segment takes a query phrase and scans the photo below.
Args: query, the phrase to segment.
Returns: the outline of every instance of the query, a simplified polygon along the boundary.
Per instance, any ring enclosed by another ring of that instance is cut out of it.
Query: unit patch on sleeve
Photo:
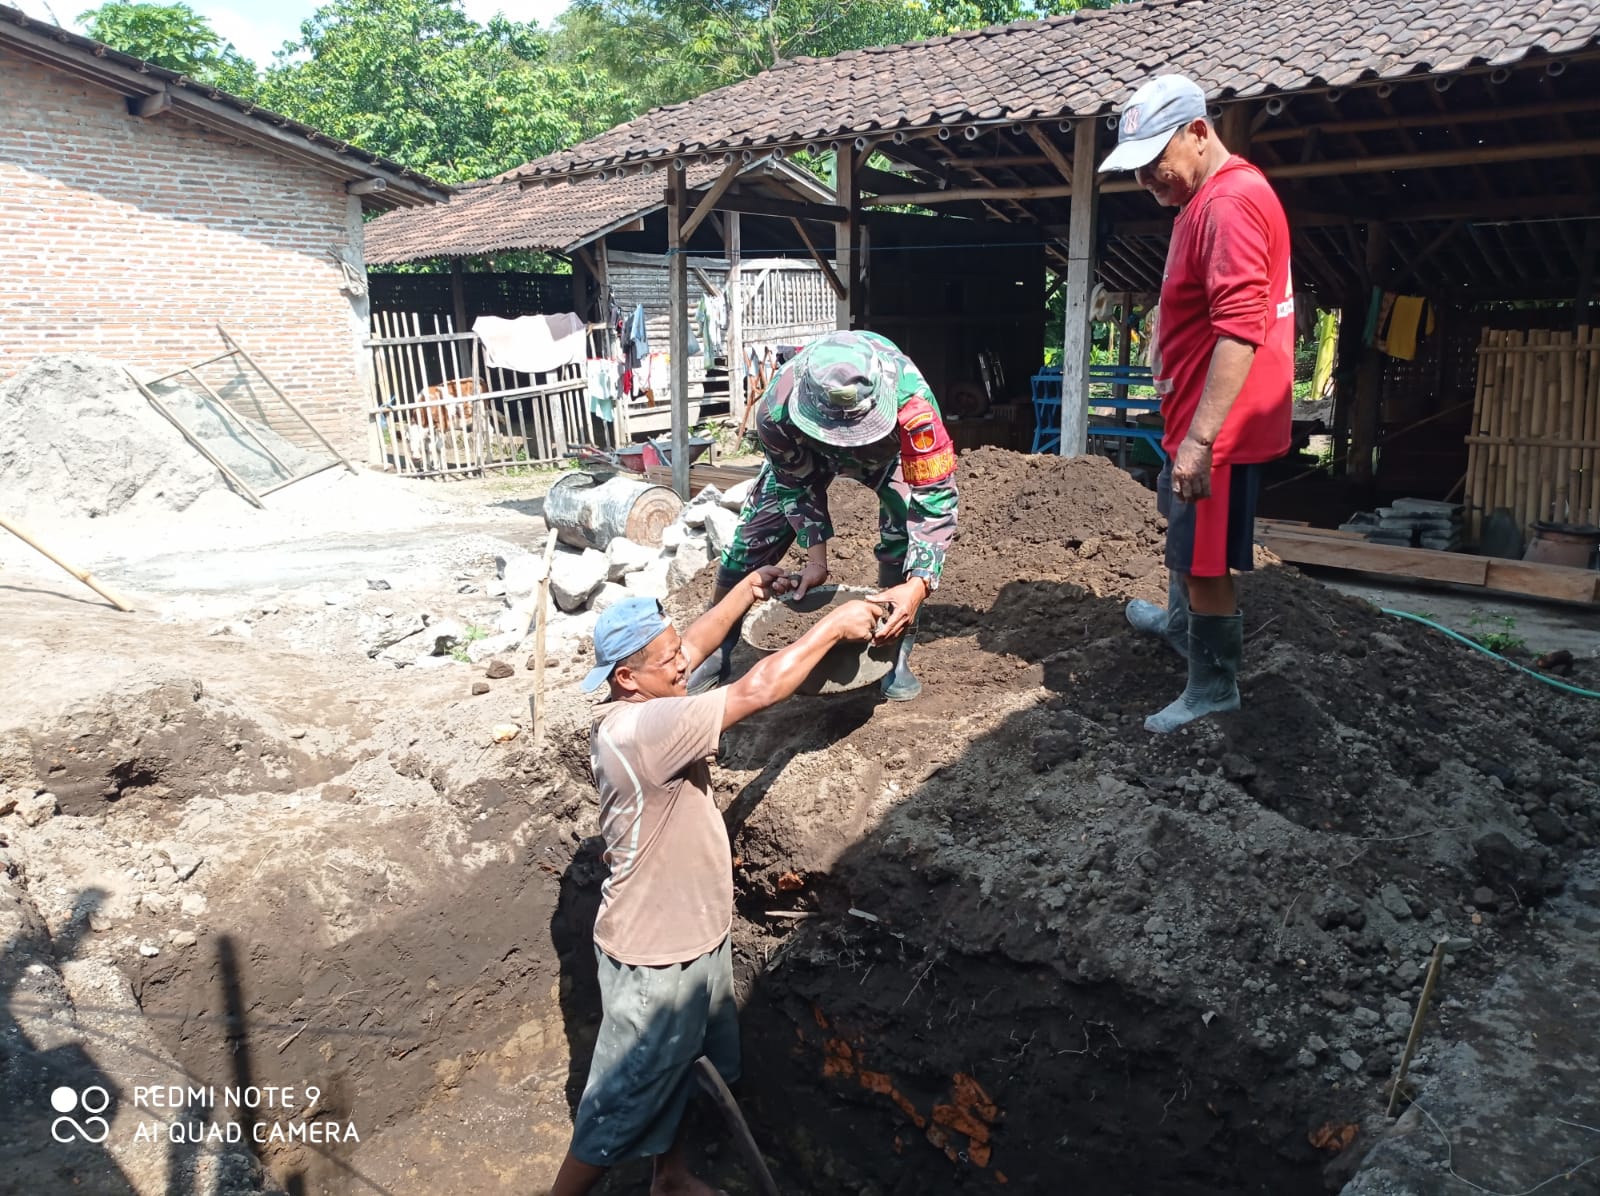
[[[912,398],[901,407],[898,416],[903,476],[909,486],[925,486],[945,481],[956,472],[956,457],[952,441],[936,410],[924,399]]]

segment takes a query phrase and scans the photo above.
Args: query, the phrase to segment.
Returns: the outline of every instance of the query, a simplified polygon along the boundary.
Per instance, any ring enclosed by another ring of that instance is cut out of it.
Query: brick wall
[[[345,296],[330,249],[340,248],[355,262],[362,261],[360,201],[346,194],[341,180],[165,113],[149,119],[130,116],[122,96],[0,51],[0,253],[0,377],[9,376],[39,354],[83,350],[124,362],[139,372],[165,372],[224,351],[215,325],[223,325],[337,446],[355,452],[365,444],[362,336],[366,325],[366,300]]]

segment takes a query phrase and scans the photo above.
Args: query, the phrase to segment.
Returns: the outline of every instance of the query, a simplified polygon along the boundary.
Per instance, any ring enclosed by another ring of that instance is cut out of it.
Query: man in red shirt
[[[1165,75],[1143,84],[1121,110],[1118,145],[1099,170],[1129,170],[1162,206],[1178,207],[1161,290],[1159,335],[1152,361],[1165,426],[1163,444],[1170,462],[1158,485],[1158,505],[1169,520],[1166,559],[1171,576],[1167,608],[1138,600],[1128,604],[1128,619],[1137,629],[1161,636],[1188,659],[1188,682],[1179,698],[1146,720],[1146,730],[1168,733],[1208,713],[1238,709],[1242,627],[1232,572],[1252,569],[1254,518],[1261,464],[1286,454],[1291,435],[1294,317],[1288,226],[1281,204],[1261,171],[1228,151],[1207,116],[1205,95],[1198,85],[1183,76]]]

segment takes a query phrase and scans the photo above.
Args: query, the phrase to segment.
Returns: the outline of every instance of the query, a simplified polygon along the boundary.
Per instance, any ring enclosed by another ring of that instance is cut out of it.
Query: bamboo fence
[[[615,444],[617,434],[588,410],[584,365],[580,362],[539,377],[487,366],[476,333],[454,331],[449,317],[380,311],[372,315],[372,337],[366,343],[371,354],[373,394],[368,414],[375,427],[380,456],[404,476],[436,477],[471,475],[563,461],[583,444]]]
[[[1581,326],[1574,331],[1484,329],[1481,346],[1472,422],[1469,436],[1466,496],[1474,538],[1481,535],[1483,518],[1500,507],[1508,509],[1525,535],[1536,521],[1584,525],[1600,525],[1600,328]]]

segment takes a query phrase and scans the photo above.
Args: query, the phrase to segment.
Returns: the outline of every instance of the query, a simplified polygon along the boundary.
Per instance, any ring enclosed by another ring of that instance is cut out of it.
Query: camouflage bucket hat
[[[855,447],[875,442],[890,433],[895,425],[895,391],[888,364],[870,341],[858,332],[833,332],[807,346],[795,360],[796,381],[790,405],[793,422],[805,434],[835,447]]]

